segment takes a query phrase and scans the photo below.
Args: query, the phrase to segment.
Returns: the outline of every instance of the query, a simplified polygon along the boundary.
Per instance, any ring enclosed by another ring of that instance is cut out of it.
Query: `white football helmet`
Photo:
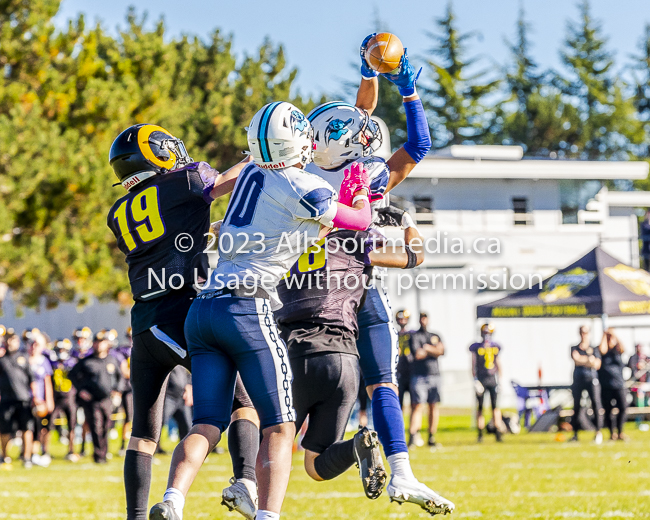
[[[307,164],[312,161],[313,151],[313,131],[310,123],[301,111],[291,103],[285,102],[274,102],[266,105],[255,114],[247,130],[247,136],[249,148],[255,163],[262,168],[271,169],[278,169],[288,167],[300,163]]]
[[[314,163],[322,169],[334,169],[347,162],[371,155],[378,150],[382,142],[382,137],[380,128],[369,116],[367,112],[345,102],[330,102],[321,105],[312,110],[307,116],[314,130]]]

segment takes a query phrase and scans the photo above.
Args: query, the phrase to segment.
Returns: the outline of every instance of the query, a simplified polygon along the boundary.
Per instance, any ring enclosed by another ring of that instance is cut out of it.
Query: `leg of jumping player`
[[[417,480],[411,469],[406,441],[404,421],[400,406],[396,381],[396,370],[399,353],[397,332],[391,321],[393,314],[385,287],[369,288],[364,304],[359,313],[359,338],[357,344],[360,356],[360,362],[368,393],[372,400],[373,422],[391,469],[391,479],[387,489],[391,499],[400,502],[413,502],[431,514],[448,513],[453,511],[454,505]]]

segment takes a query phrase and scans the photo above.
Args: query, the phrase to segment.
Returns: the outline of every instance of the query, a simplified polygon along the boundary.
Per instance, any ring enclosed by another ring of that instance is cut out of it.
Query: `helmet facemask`
[[[149,137],[149,143],[159,146],[158,157],[163,160],[169,160],[170,156],[170,152],[177,158],[172,169],[179,169],[192,163],[193,159],[189,155],[182,140],[171,136],[161,140],[156,139],[152,136]]]

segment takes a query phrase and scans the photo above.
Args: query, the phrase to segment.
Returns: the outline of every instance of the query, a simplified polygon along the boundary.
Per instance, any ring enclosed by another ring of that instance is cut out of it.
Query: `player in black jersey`
[[[317,245],[306,251],[277,288],[284,306],[275,313],[287,345],[293,374],[294,406],[297,414],[296,431],[309,414],[309,425],[302,444],[305,449],[305,468],[310,477],[318,481],[333,479],[358,462],[365,494],[373,500],[382,493],[386,478],[376,433],[363,428],[350,440],[342,441],[349,417],[357,397],[360,376],[356,343],[358,332],[357,313],[365,294],[372,266],[412,268],[424,261],[421,238],[409,215],[396,208],[390,207],[379,210],[383,224],[400,225],[405,228],[403,246],[386,244],[382,236],[373,232],[340,230],[331,233]]]
[[[147,506],[151,477],[151,462],[161,433],[166,382],[170,371],[177,365],[190,366],[183,329],[186,315],[196,293],[192,284],[203,283],[207,277],[207,260],[204,254],[207,245],[211,201],[232,191],[237,176],[248,160],[243,161],[221,175],[206,163],[193,163],[181,141],[159,126],[140,123],[125,130],[114,140],[108,159],[121,184],[128,192],[113,205],[108,215],[107,224],[116,237],[118,247],[126,256],[130,284],[135,302],[131,310],[133,345],[131,360],[131,381],[133,392],[134,416],[131,436],[125,456],[124,474],[127,503],[127,519],[142,520],[147,519]]]

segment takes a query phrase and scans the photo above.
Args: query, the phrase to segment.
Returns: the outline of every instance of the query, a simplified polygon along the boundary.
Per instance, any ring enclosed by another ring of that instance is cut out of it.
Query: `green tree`
[[[440,34],[428,33],[435,44],[430,53],[435,57],[428,61],[428,71],[434,85],[429,88],[421,88],[425,107],[432,116],[430,119],[434,148],[440,148],[453,144],[461,144],[468,141],[478,142],[492,130],[497,122],[498,106],[489,106],[488,97],[498,89],[500,83],[498,79],[486,79],[487,71],[481,71],[471,74],[470,70],[477,62],[478,58],[466,58],[467,50],[467,42],[475,33],[460,34],[457,28],[451,2],[447,6],[446,15],[436,21]]]
[[[626,159],[630,156],[630,143],[640,142],[639,126],[636,121],[634,107],[631,99],[625,94],[625,84],[615,76],[613,56],[607,48],[607,40],[602,34],[601,25],[592,18],[588,0],[583,0],[579,6],[580,12],[580,21],[568,24],[568,34],[561,57],[569,72],[568,78],[557,78],[556,82],[579,112],[578,129],[570,143],[568,155],[587,159],[610,158]]]
[[[151,30],[145,28],[146,17],[138,17],[134,10],[128,11],[126,28],[115,38],[98,25],[88,30],[81,15],[58,32],[51,21],[58,10],[59,0],[5,1],[0,0],[0,61],[5,73],[0,78],[0,205],[0,279],[8,285],[19,304],[30,306],[54,306],[63,300],[83,303],[92,296],[105,300],[117,300],[125,306],[130,302],[125,261],[105,223],[108,210],[123,188],[112,188],[115,178],[106,158],[112,141],[119,132],[133,124],[143,122],[159,124],[184,140],[194,160],[206,160],[222,171],[241,159],[241,151],[247,149],[245,127],[260,106],[274,99],[287,99],[308,110],[314,103],[290,92],[297,71],[287,69],[282,48],[265,41],[256,56],[246,58],[238,68],[229,37],[215,30],[206,42],[194,37],[168,38],[161,20]],[[226,200],[215,203],[215,216],[224,212]]]
[[[516,37],[513,43],[507,42],[511,57],[511,64],[505,69],[505,84],[509,97],[504,104],[503,127],[496,141],[506,144],[518,144],[524,147],[528,156],[548,156],[552,154],[564,154],[563,148],[569,142],[574,141],[578,118],[577,110],[563,100],[558,89],[551,85],[548,80],[549,73],[539,71],[539,67],[531,55],[530,26],[525,19],[525,12],[521,6],[516,29]]]

